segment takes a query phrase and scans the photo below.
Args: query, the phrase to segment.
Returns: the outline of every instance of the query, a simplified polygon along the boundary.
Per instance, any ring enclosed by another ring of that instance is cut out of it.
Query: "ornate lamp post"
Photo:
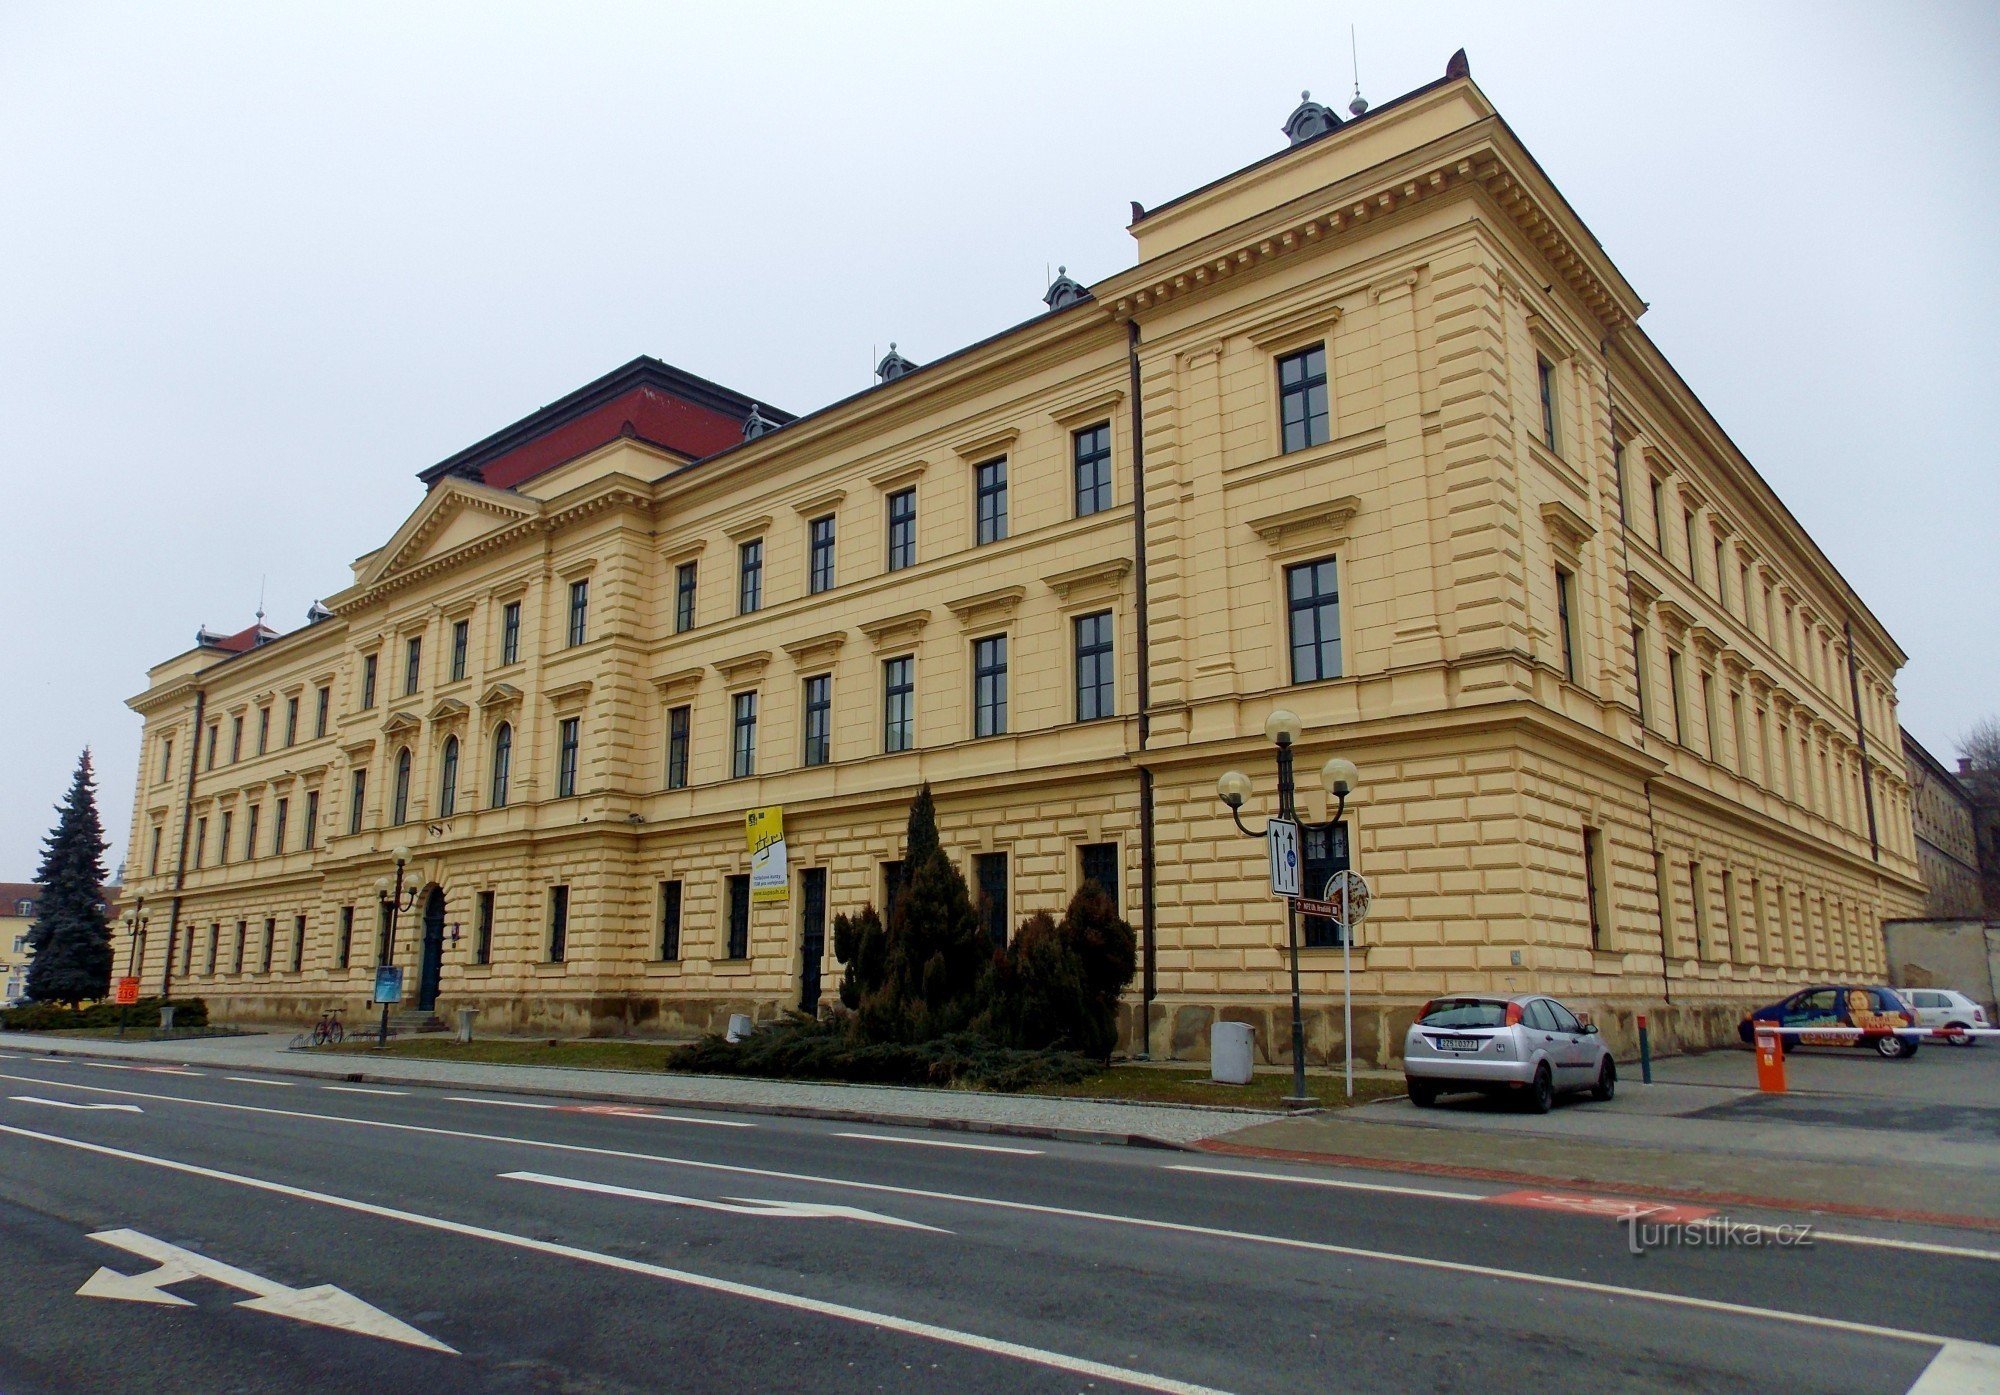
[[[414,855],[408,845],[398,844],[392,850],[395,866],[393,887],[388,877],[378,877],[376,884],[378,898],[385,920],[384,941],[378,967],[393,966],[395,943],[396,922],[399,915],[413,908],[419,888],[411,886],[406,893],[404,886],[405,868]],[[382,1009],[378,1048],[385,1050],[388,1032],[389,1003],[385,1001],[381,1004]]]
[[[1294,749],[1304,726],[1296,713],[1282,708],[1272,711],[1265,724],[1265,735],[1277,747],[1278,819],[1300,825],[1301,829],[1330,836],[1343,817],[1346,799],[1360,778],[1356,765],[1342,757],[1329,758],[1320,769],[1322,782],[1337,804],[1332,818],[1324,824],[1300,823],[1295,798]],[[1290,1107],[1308,1107],[1316,1102],[1306,1091],[1299,958],[1299,938],[1295,899],[1286,897],[1286,909],[1291,995],[1291,1043],[1293,1074],[1292,1094],[1283,1101]],[[1268,838],[1269,821],[1264,830],[1251,830],[1242,821],[1241,809],[1253,789],[1249,776],[1231,769],[1217,781],[1217,795],[1227,805],[1240,832],[1251,838]]]

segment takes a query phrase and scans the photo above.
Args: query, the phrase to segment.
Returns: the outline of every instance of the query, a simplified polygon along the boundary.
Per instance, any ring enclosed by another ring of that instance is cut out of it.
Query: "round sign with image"
[[[1343,869],[1327,881],[1322,899],[1337,907],[1341,906],[1345,894],[1346,922],[1357,925],[1365,920],[1369,912],[1371,901],[1371,892],[1365,880],[1357,873]]]

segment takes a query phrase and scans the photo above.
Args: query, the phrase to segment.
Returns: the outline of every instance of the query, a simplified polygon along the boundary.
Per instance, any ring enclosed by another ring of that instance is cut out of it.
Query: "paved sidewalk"
[[[749,1112],[1010,1134],[1075,1141],[1181,1146],[1283,1116],[1256,1110],[1131,1103],[905,1087],[832,1084],[636,1071],[485,1064],[287,1050],[290,1033],[157,1042],[67,1038],[57,1034],[0,1033],[0,1055],[48,1054],[375,1082],[492,1090],[627,1102],[718,1108]]]

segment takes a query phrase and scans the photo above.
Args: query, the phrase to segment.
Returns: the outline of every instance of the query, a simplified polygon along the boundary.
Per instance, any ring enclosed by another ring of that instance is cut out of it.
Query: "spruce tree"
[[[102,999],[108,994],[114,957],[102,899],[106,843],[96,805],[90,752],[87,747],[80,757],[69,793],[58,809],[58,822],[46,841],[44,857],[37,876],[40,888],[36,920],[27,937],[31,956],[26,985],[28,998],[41,1002],[63,1002],[74,1008],[85,999]]]
[[[861,1038],[872,1042],[925,1040],[964,1029],[976,1010],[979,984],[992,956],[963,877],[941,846],[932,796],[926,784],[912,803],[908,824],[902,887],[886,925],[879,986],[871,987],[866,955],[856,961],[861,972],[855,975],[860,999],[855,1028]]]

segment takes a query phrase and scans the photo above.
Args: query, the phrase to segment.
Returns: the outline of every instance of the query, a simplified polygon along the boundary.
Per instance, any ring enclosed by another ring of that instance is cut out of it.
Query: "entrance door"
[[[433,889],[425,904],[421,959],[416,1008],[427,1013],[434,1008],[440,985],[445,917],[445,896],[441,889]]]
[[[801,1012],[816,1015],[821,993],[821,968],[824,955],[826,928],[826,871],[822,867],[801,870],[801,941],[802,963]]]

